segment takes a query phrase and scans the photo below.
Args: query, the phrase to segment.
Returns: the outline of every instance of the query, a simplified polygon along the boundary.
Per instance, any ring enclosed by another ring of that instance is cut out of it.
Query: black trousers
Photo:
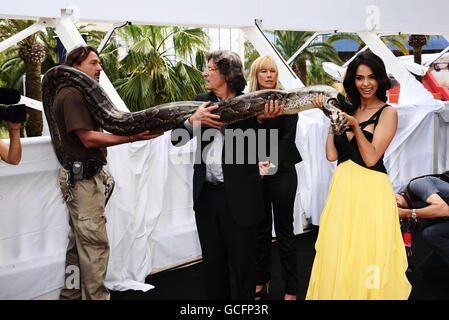
[[[272,262],[271,251],[272,229],[272,212],[274,219],[274,225],[277,242],[279,246],[282,270],[282,277],[285,283],[285,293],[293,295],[297,295],[297,260],[293,227],[293,210],[297,187],[297,174],[294,166],[292,170],[280,172],[272,176],[265,176],[263,179],[263,188],[265,207],[265,212],[263,217],[259,224],[257,234],[256,259],[257,285],[261,285],[269,281],[271,277],[271,266]]]
[[[425,258],[421,264],[421,270],[424,276],[431,278],[449,278],[449,221],[444,221],[430,225],[424,228],[421,235],[428,245],[433,249],[429,255]]]
[[[226,203],[224,188],[218,188],[205,185],[198,200],[197,207],[195,214],[198,233],[202,251],[204,276],[207,299],[220,300],[236,299],[253,300],[255,284],[255,267],[254,262],[255,256],[256,226],[241,226],[236,223]]]

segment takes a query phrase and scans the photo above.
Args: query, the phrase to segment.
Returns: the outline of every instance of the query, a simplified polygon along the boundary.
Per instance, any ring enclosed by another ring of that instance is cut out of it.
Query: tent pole
[[[27,28],[4,40],[4,41],[0,42],[0,52],[1,52],[15,45],[19,42],[30,36],[35,33],[47,27],[51,26],[52,23],[48,20],[40,19],[40,20]]]

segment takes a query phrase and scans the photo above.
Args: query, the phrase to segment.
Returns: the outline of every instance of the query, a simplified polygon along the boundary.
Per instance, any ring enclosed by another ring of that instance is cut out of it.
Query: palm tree
[[[413,48],[414,62],[421,65],[422,47],[426,45],[429,36],[423,35],[413,34],[409,36],[408,40],[408,44]]]
[[[110,41],[103,49],[100,54],[101,65],[104,71],[107,75],[112,84],[113,83],[120,78],[120,72],[119,51],[117,45],[114,41]]]
[[[333,78],[324,72],[322,65],[322,61],[316,61],[312,63],[311,63],[308,69],[308,73],[307,80],[308,81],[307,85],[325,84],[326,85],[332,86],[335,82]]]
[[[312,64],[318,61],[328,61],[340,64],[342,63],[336,51],[331,45],[324,42],[319,42],[317,41],[312,43],[299,54],[292,62],[291,66],[294,72],[299,76],[301,81],[305,84],[307,84],[307,61],[310,61]],[[309,38],[313,35],[313,32],[301,31],[275,31],[274,34],[275,38],[274,43],[279,52],[283,55],[286,60],[290,58],[300,47]]]
[[[426,45],[427,41],[430,37],[425,35],[411,34],[408,39],[408,43],[413,49],[414,62],[418,64],[421,64],[422,58],[422,47]],[[418,81],[422,82],[422,76],[415,75],[415,77]]]
[[[55,38],[56,34],[53,28],[46,28],[45,32],[40,33],[40,40],[45,49],[46,53],[45,59],[42,63],[42,75],[51,68],[59,63],[59,58],[57,46],[57,42]]]
[[[41,65],[45,58],[45,50],[41,43],[38,40],[40,34],[36,33],[19,42],[15,49],[18,55],[23,62],[23,66],[25,71],[25,88],[26,96],[36,100],[41,101],[41,81],[40,77],[41,73]],[[15,20],[5,19],[0,24],[0,40],[3,40],[11,36],[32,25],[35,21]],[[28,137],[41,136],[43,127],[42,114],[40,111],[28,108],[27,113],[27,121],[25,126]]]
[[[244,50],[245,54],[244,61],[244,65],[246,73],[249,74],[252,63],[260,56],[259,54],[250,41],[248,41],[248,40],[244,42]]]
[[[24,90],[23,89],[22,82],[22,78],[25,73],[24,65],[23,62],[17,54],[17,49],[9,49],[0,53],[2,55],[0,61],[0,78],[3,86],[16,89],[20,91]]]
[[[182,100],[192,100],[197,93],[205,90],[202,72],[195,67],[193,61],[200,66],[205,64],[204,52],[207,48],[207,34],[199,28],[191,29],[176,27],[152,26],[141,26],[133,25],[120,29],[118,33],[128,50],[127,54],[119,63],[119,78],[113,82],[115,88],[130,110],[135,111],[143,109],[153,105]]]
[[[23,91],[22,78],[25,74],[25,91],[27,96],[36,100],[41,101],[41,74],[59,63],[59,57],[57,47],[57,43],[55,38],[56,34],[52,28],[46,28],[45,32],[38,32],[28,37],[15,46],[6,51],[0,65],[0,77],[7,86]],[[28,108],[27,113],[27,120],[25,124],[26,132],[28,137],[37,136],[41,136],[43,127],[42,114],[40,111]],[[34,21],[14,20],[7,20],[0,20],[0,41],[9,37],[26,28],[34,23]],[[87,39],[88,43],[92,43],[94,46],[99,44],[105,32],[93,30],[89,30]],[[79,32],[86,32],[86,29],[92,25],[84,25],[79,28]]]
[[[399,35],[389,36],[381,36],[381,40],[388,46],[392,46],[398,49],[402,54],[407,55],[410,53],[407,47],[404,42],[407,40],[407,36],[404,34]],[[326,39],[326,43],[331,44],[341,40],[352,40],[358,43],[360,45],[356,51],[357,52],[363,48],[365,44],[364,43],[357,34],[353,33],[337,33],[330,36]]]

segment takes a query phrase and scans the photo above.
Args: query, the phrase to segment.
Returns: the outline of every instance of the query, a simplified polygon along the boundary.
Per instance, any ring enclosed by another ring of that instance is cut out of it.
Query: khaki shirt
[[[95,159],[106,165],[106,158],[107,152],[105,147],[99,148],[86,148],[76,134],[75,130],[82,129],[98,131],[102,131],[101,127],[93,121],[87,107],[87,102],[79,91],[72,87],[67,87],[60,90],[54,101],[53,107],[53,111],[55,115],[55,119],[59,129],[61,137],[62,146],[65,152],[64,166],[71,161],[83,161],[89,159]]]

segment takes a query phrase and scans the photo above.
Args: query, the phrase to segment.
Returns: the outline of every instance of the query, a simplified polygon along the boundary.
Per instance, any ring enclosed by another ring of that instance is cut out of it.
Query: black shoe
[[[265,283],[260,291],[256,291],[255,293],[254,300],[266,300],[270,295],[270,281],[269,281]]]

